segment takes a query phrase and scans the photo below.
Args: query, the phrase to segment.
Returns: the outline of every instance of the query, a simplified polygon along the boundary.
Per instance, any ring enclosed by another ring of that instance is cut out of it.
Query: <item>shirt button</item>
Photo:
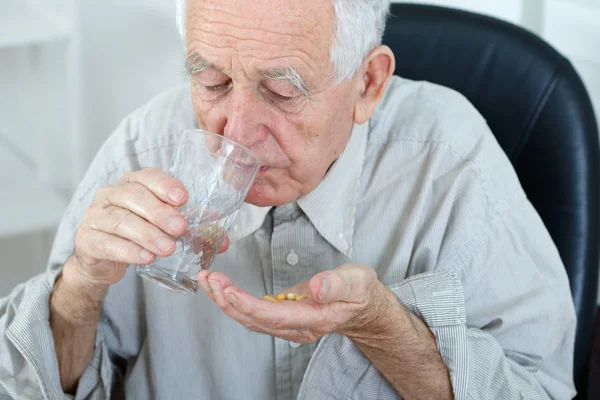
[[[291,250],[286,257],[286,261],[290,266],[294,266],[298,264],[299,260],[299,258],[298,254],[293,251],[295,250]]]
[[[297,349],[302,345],[299,343],[293,342],[289,342],[291,348],[296,349]]]

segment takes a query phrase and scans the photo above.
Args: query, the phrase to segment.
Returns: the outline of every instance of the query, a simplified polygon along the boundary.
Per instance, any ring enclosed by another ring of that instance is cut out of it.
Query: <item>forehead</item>
[[[333,35],[334,19],[333,8],[330,0],[252,0],[189,0],[186,20],[188,50],[199,53],[212,62],[227,56],[241,59],[251,59],[268,64],[277,64],[278,59],[306,64],[310,69],[318,69],[321,63],[328,63],[330,46]]]

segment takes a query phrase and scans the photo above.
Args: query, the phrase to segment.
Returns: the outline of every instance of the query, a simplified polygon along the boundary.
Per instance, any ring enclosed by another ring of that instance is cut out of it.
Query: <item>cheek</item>
[[[199,127],[202,129],[206,129],[206,117],[210,109],[206,103],[197,95],[194,81],[192,78],[191,92],[192,106],[195,114],[198,121]]]
[[[290,171],[291,175],[304,180],[308,176],[313,176],[318,173],[324,158],[323,149],[325,136],[320,127],[313,123],[312,117],[294,115],[293,117],[286,116],[278,125],[273,127],[277,140],[286,156],[293,162],[294,168]]]
[[[287,117],[286,119],[290,127],[295,130],[298,136],[303,142],[302,150],[299,154],[306,162],[313,163],[308,167],[313,170],[322,168],[323,164],[329,164],[334,161],[341,152],[341,148],[348,136],[343,133],[351,130],[352,123],[349,124],[347,115],[343,115],[339,110],[332,109],[327,112],[314,112],[309,116],[300,116],[296,115]],[[295,147],[298,143],[291,143]],[[332,114],[337,116],[332,118]]]
[[[194,112],[200,128],[209,131],[219,134],[223,134],[224,127],[227,119],[221,113],[218,106],[211,102],[203,100],[192,90],[192,104]]]
[[[331,140],[336,137],[335,132],[331,132],[331,127],[340,128],[336,124],[337,118],[330,118],[327,113],[323,113],[323,108],[309,109],[301,115],[294,114],[285,116],[282,128],[287,130],[290,134],[278,135],[283,137],[280,141],[282,147],[286,153],[294,162],[294,167],[291,172],[291,176],[312,186],[313,180],[322,178],[330,164],[336,159],[339,152],[339,144]]]
[[[294,116],[294,118],[288,118],[288,122],[294,127],[295,131],[302,134],[306,133],[307,128],[307,124],[310,122],[305,118]],[[318,137],[318,132],[317,135]]]
[[[285,114],[283,118],[286,125],[298,135],[306,139],[318,138],[323,132],[323,127],[321,126],[328,116],[321,114],[321,108],[309,102],[303,109],[301,113],[295,114]]]

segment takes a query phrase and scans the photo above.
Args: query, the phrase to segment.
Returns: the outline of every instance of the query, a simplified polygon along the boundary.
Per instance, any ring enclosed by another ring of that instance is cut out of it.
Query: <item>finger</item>
[[[194,253],[199,256],[197,258],[201,269],[208,269],[213,262],[226,236],[224,228],[215,223],[203,223],[201,224],[190,227],[185,236],[185,241],[190,247],[194,249]]]
[[[111,261],[120,263],[140,265],[148,265],[154,261],[155,255],[138,245],[128,240],[100,231],[90,229],[78,236],[76,245],[80,252],[93,259]]]
[[[232,285],[221,293],[227,302],[226,306],[219,306],[227,315],[239,323],[245,326],[253,331],[277,337],[286,338],[296,338],[298,331],[294,329],[287,329],[286,323],[282,323],[282,328],[270,321],[265,320],[261,318],[256,318],[250,311],[252,307],[252,303],[255,301],[259,303],[270,303],[265,305],[268,310],[272,304],[276,309],[278,305],[249,295],[252,300],[249,304],[244,304],[244,300],[239,297],[236,290],[232,290]]]
[[[237,302],[236,297],[232,297],[231,292],[233,286],[229,286],[222,294],[226,298],[229,303],[226,307],[220,307],[224,312],[228,316],[240,324],[253,331],[259,333],[279,337],[285,340],[294,341],[300,343],[309,343],[312,338],[302,336],[301,331],[297,330],[274,330],[260,324],[260,321],[255,320],[239,311],[236,307]],[[214,273],[204,270],[198,273],[197,278],[199,285],[212,300],[216,302],[215,297],[208,281]],[[226,277],[217,275],[211,280],[218,280],[219,284],[224,283],[228,283]]]
[[[324,304],[336,302],[361,303],[367,300],[370,288],[377,280],[376,272],[371,268],[367,266],[355,264],[348,264],[340,267],[333,271],[327,271],[319,274],[312,278],[309,284],[309,288],[312,298],[318,302]]]
[[[231,286],[224,290],[225,298],[235,309],[257,325],[262,327],[270,331],[279,330],[284,330],[305,329],[309,326],[313,326],[315,320],[321,320],[322,314],[319,306],[311,302],[273,302],[256,297],[235,286]]]
[[[198,284],[209,297],[222,309],[227,308],[227,300],[224,299],[222,291],[223,289],[231,286],[232,282],[228,277],[221,273],[215,273],[205,270],[201,270],[196,276]]]
[[[205,292],[217,305],[224,313],[237,322],[256,332],[268,334],[267,330],[257,324],[252,319],[236,310],[236,309],[227,298],[223,290],[232,287],[232,282],[228,277],[220,273],[214,273],[204,270],[198,273],[197,278],[199,285]]]
[[[121,178],[121,182],[126,183],[136,183],[145,186],[161,200],[174,206],[180,206],[186,203],[188,199],[188,193],[182,183],[165,172],[159,169],[148,168],[140,171],[130,172],[126,174]]]
[[[219,254],[226,252],[228,250],[230,243],[228,236],[225,236],[225,238],[219,250]]]
[[[199,286],[207,295],[213,302],[215,302],[215,298],[209,283],[208,280],[209,277],[212,273],[209,271],[205,270],[201,270],[197,275],[197,282]]]
[[[343,303],[337,303],[338,307],[326,307],[313,302],[273,302],[257,298],[234,286],[223,291],[225,296],[239,314],[235,314],[237,321],[258,332],[262,332],[282,339],[299,343],[311,343],[316,341],[326,333],[335,331],[336,327],[348,321],[348,318],[355,314]]]
[[[181,213],[172,206],[163,202],[152,192],[146,187],[139,183],[123,183],[118,185],[109,186],[100,190],[98,195],[105,200],[104,208],[114,206],[129,210],[143,218],[154,225],[174,236],[178,236],[182,234],[187,227],[187,222]]]
[[[202,271],[197,275],[198,283],[203,289],[227,315],[239,323],[254,331],[278,337],[292,338],[299,343],[307,343],[315,340],[313,336],[303,335],[301,331],[310,326],[323,325],[323,321],[315,323],[315,316],[320,313],[309,307],[305,307],[304,312],[275,303],[257,298],[234,286],[231,280],[225,274]]]
[[[176,245],[175,241],[167,234],[141,217],[126,209],[114,206],[111,206],[105,209],[94,208],[89,211],[88,220],[89,218],[88,226],[93,229],[117,236],[135,243],[154,254],[164,257],[171,255],[175,251]]]
[[[209,275],[208,280],[211,289],[214,296],[214,301],[222,310],[227,311],[228,308],[231,308],[231,304],[229,302],[224,296],[222,291],[229,287],[233,286],[233,282],[225,274],[219,273],[214,272]]]

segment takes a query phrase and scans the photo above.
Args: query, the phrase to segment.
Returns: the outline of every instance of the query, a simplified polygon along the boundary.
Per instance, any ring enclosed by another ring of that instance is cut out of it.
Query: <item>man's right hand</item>
[[[174,238],[181,235],[187,227],[186,220],[176,207],[186,204],[189,195],[181,183],[164,172],[156,169],[146,169],[125,174],[118,183],[101,188],[89,208],[85,211],[76,238],[74,255],[65,263],[61,276],[56,281],[50,304],[50,323],[53,333],[61,380],[61,386],[66,393],[75,393],[78,381],[93,355],[97,326],[101,313],[103,299],[109,286],[120,281],[129,265],[146,265],[152,263],[157,256],[170,256],[176,249]]]
[[[130,264],[137,265],[149,265],[158,256],[163,257],[171,255],[176,249],[174,238],[182,234],[187,227],[186,220],[176,207],[184,205],[188,199],[188,194],[185,188],[179,181],[159,169],[145,169],[140,171],[127,173],[116,184],[103,187],[98,192],[93,202],[85,212],[76,236],[75,253],[65,265],[63,272],[63,280],[87,287],[107,287],[121,280]]]

